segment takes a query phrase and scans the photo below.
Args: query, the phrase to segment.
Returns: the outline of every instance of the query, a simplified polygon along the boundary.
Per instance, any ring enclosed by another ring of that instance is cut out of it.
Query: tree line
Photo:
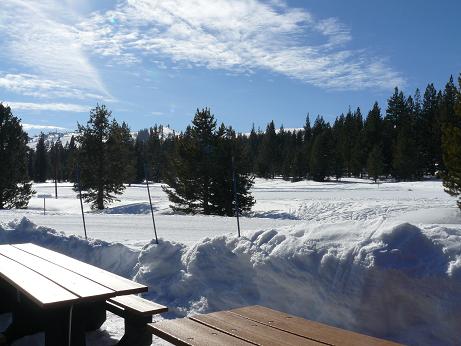
[[[38,183],[50,179],[76,182],[78,172],[85,198],[94,208],[102,209],[122,192],[125,184],[142,182],[147,178],[166,184],[165,191],[177,212],[230,215],[234,212],[236,196],[241,212],[250,210],[254,200],[249,192],[255,176],[266,178],[280,177],[293,181],[308,179],[319,181],[349,177],[369,178],[375,181],[379,179],[415,180],[438,175],[443,178],[446,191],[458,196],[461,183],[461,76],[458,88],[451,77],[442,90],[437,90],[431,82],[422,93],[417,89],[413,95],[406,95],[397,87],[388,99],[385,111],[376,102],[364,116],[360,108],[341,114],[330,124],[320,115],[312,123],[308,114],[302,128],[294,130],[277,129],[272,120],[263,131],[252,128],[249,134],[236,133],[232,128],[223,124],[219,126],[208,108],[197,111],[191,124],[181,133],[172,133],[157,125],[140,131],[133,137],[127,124],[111,120],[111,112],[104,106],[98,106],[90,112],[90,119],[85,126],[78,125],[78,134],[64,145],[58,140],[47,145],[42,133],[34,150],[26,148],[25,175]],[[1,106],[3,112],[9,108]]]

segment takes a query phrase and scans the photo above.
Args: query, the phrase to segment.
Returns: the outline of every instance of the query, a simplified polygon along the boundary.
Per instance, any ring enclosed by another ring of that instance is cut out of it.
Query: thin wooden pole
[[[87,240],[87,234],[85,218],[84,214],[82,197],[80,179],[80,170],[79,166],[77,166],[76,171],[77,184],[79,193],[80,204],[81,208],[81,212],[83,223],[85,239]]]
[[[235,212],[237,223],[238,233],[238,237],[242,236],[241,235],[239,217],[239,205],[238,201],[237,184],[237,179],[235,171],[234,160],[234,156],[232,156],[232,168],[233,186],[234,196],[235,208]]]
[[[151,197],[149,185],[149,179],[147,171],[147,165],[144,166],[145,173],[146,183],[148,195],[150,206],[151,213],[153,225],[156,244],[158,244],[158,240],[156,228],[154,213]]]
[[[58,177],[57,162],[58,158],[57,149],[55,145],[55,151],[54,149],[55,154],[54,171],[55,171],[54,173],[55,177],[54,181],[55,185],[55,199],[58,199],[58,190],[57,183]]]

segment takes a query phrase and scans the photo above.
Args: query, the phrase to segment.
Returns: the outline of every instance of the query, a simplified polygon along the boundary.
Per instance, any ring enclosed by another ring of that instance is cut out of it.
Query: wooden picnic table
[[[45,339],[46,345],[85,345],[84,333],[96,311],[104,311],[103,319],[93,323],[95,328],[99,326],[105,321],[105,301],[110,298],[148,291],[148,287],[104,270],[42,247],[32,244],[20,244],[0,245],[0,294],[4,299],[1,304],[5,305],[9,303],[5,297],[9,295],[13,311],[13,321],[9,328],[11,333],[16,334],[24,332],[28,334],[35,329],[45,329]],[[30,315],[32,323],[24,324],[24,320],[29,319]]]
[[[294,345],[298,346],[307,345],[311,346],[332,345],[371,346],[394,346],[399,344],[315,322],[260,306],[249,306],[227,311],[223,311],[173,320],[166,320],[155,323],[149,324],[152,333],[176,345],[193,345],[197,346],[212,345]]]

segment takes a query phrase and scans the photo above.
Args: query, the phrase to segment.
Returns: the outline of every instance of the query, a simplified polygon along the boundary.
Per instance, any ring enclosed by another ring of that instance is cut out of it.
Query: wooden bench
[[[169,311],[167,307],[145,299],[136,295],[126,295],[112,298],[106,301],[106,309],[119,316],[124,318],[125,324],[125,334],[118,344],[118,345],[137,346],[144,346],[151,345],[152,341],[152,334],[148,329],[148,323],[152,322],[152,315]]]
[[[267,345],[294,345],[298,346],[305,345],[313,346],[330,345],[367,346],[389,346],[398,344],[388,341],[329,326],[260,306],[250,306],[228,311],[224,311],[173,320],[167,320],[148,324],[151,332],[161,338],[176,345]]]

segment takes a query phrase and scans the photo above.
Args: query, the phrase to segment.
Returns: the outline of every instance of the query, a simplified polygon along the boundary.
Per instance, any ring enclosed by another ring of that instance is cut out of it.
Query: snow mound
[[[5,225],[0,225],[0,244],[15,243],[23,243],[30,242],[67,255],[85,262],[126,277],[132,277],[139,253],[119,243],[109,243],[104,241],[93,239],[86,240],[80,237],[74,236],[67,236],[50,228],[37,226],[25,217],[18,221],[13,221]]]
[[[129,204],[107,208],[101,211],[97,211],[93,213],[108,214],[150,214],[151,212],[150,204],[148,203],[133,203]],[[155,213],[158,211],[158,207],[153,207]]]
[[[150,286],[149,298],[172,307],[175,315],[207,312],[254,304],[260,304],[332,325],[413,345],[426,344],[456,344],[456,340],[461,340],[461,297],[461,260],[460,251],[446,248],[436,238],[449,236],[461,241],[461,230],[436,228],[427,232],[410,224],[402,224],[382,230],[379,222],[359,224],[346,223],[318,226],[302,225],[293,230],[271,230],[252,232],[241,238],[226,236],[205,239],[189,248],[180,244],[164,241],[157,245],[151,242],[141,251],[135,279]]]
[[[26,219],[0,227],[0,243],[28,241],[36,243],[134,279],[149,286],[148,298],[171,307],[170,317],[175,317],[238,307],[246,305],[259,304],[328,324],[412,345],[434,344],[455,345],[461,337],[461,227],[450,228],[433,225],[422,228],[406,223],[388,224],[382,219],[360,222],[344,222],[332,224],[313,224],[303,223],[291,228],[250,231],[240,238],[229,235],[205,238],[190,247],[180,243],[162,240],[157,244],[150,242],[138,253],[122,245],[94,240],[87,241],[73,236],[67,237],[50,229],[36,226]]]

